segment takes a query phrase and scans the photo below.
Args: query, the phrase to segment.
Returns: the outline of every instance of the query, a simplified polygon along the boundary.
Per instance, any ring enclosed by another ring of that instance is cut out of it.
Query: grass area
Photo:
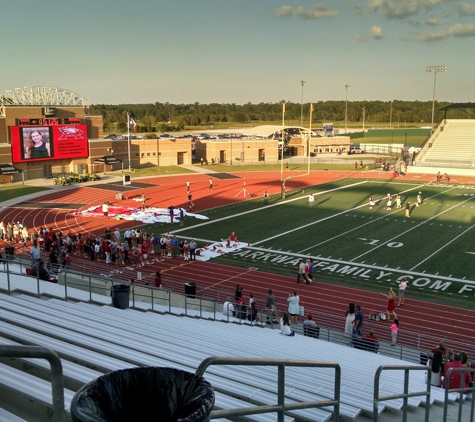
[[[14,184],[16,185],[8,185],[0,186],[0,201],[5,201],[16,198],[22,196],[48,190],[50,189],[42,187],[37,187],[25,185],[20,185]]]
[[[178,231],[180,237],[200,239],[200,243],[218,241],[235,231],[241,240],[252,246],[215,259],[216,261],[246,268],[253,267],[263,271],[295,276],[299,258],[312,258],[315,263],[315,275],[317,279],[369,290],[386,291],[390,285],[396,288],[398,279],[403,276],[409,279],[408,293],[413,297],[475,309],[475,243],[473,215],[475,204],[475,187],[431,185],[402,181],[371,181],[348,179],[307,188],[303,191],[289,192],[285,201],[278,194],[271,197],[269,206],[264,206],[261,197],[203,212],[211,219],[205,222],[188,219],[185,228]],[[390,210],[386,209],[386,195],[401,192],[403,207],[396,210],[395,202]],[[419,189],[423,193],[424,201],[420,207],[414,206]],[[155,225],[151,230],[160,232],[170,229],[170,224]],[[411,201],[411,218],[405,218],[404,203]],[[379,201],[373,209],[369,210],[368,199],[371,194]],[[315,204],[311,209],[308,204],[308,194],[314,194]]]
[[[166,176],[173,175],[191,173],[195,172],[178,166],[148,166],[139,168],[134,167],[130,173],[128,169],[124,169],[124,173],[120,170],[111,172],[108,172],[108,174],[119,176],[123,174],[130,174],[136,177],[159,176]]]

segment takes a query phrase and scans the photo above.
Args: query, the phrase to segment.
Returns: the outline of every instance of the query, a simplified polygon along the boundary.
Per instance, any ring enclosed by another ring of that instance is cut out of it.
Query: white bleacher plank
[[[1,408],[0,409],[0,422],[26,422],[25,420]]]
[[[64,378],[80,383],[85,384],[102,375],[103,373],[86,367],[81,365],[70,362],[64,359],[61,360]],[[38,358],[39,359],[31,358],[18,358],[29,365],[49,371],[51,368],[50,364],[47,360]],[[0,337],[0,345],[20,345],[22,344]]]
[[[0,363],[0,385],[10,390],[18,392],[34,401],[39,403],[47,407],[51,408],[53,404],[52,401],[52,392],[51,383],[26,373],[10,367],[7,365]],[[70,403],[75,393],[69,389],[64,389],[64,402],[65,410],[69,412]]]
[[[133,355],[131,362],[141,365],[155,357],[159,357],[170,366],[185,365],[187,371],[194,370],[204,358],[213,355],[324,360],[333,361],[337,355],[342,369],[342,409],[360,400],[365,403],[364,412],[372,411],[372,386],[375,368],[384,363],[400,365],[402,361],[380,355],[372,355],[368,363],[368,353],[344,346],[298,336],[292,338],[279,335],[278,330],[262,329],[236,324],[225,324],[204,320],[131,310],[121,310],[108,306],[102,307],[81,303],[74,304],[54,299],[40,302],[35,311],[34,298],[27,298],[33,304],[25,307],[32,310],[29,324],[48,323],[60,328],[52,328],[56,333],[69,326],[70,330],[62,332],[61,336],[71,335],[78,344],[86,343],[88,339],[94,349],[99,346],[98,339],[105,339],[112,351],[101,351],[114,355],[122,345]],[[269,368],[239,367],[240,380],[236,380],[236,369],[210,367],[205,375],[219,391],[230,392],[231,388],[238,387],[255,375],[267,391],[254,390],[255,397],[264,403],[275,397],[276,380]],[[302,395],[320,394],[317,385],[308,368],[289,368],[286,372],[286,392],[289,399],[303,400]],[[394,392],[389,387],[398,383],[402,385],[402,377],[393,371],[382,377],[381,393]],[[333,377],[329,370],[327,375],[321,375],[326,394],[331,394]],[[387,406],[396,409],[401,408],[401,400],[388,402]],[[363,392],[355,385],[355,379],[363,381]],[[243,340],[252,347],[242,348]],[[193,350],[190,350],[190,338],[193,342]],[[416,378],[423,379],[422,371]],[[420,399],[414,398],[414,403],[420,403]],[[143,351],[145,356],[138,355],[138,351]],[[17,309],[19,316],[24,312]],[[247,394],[254,394],[250,388]],[[418,388],[412,391],[422,391]]]

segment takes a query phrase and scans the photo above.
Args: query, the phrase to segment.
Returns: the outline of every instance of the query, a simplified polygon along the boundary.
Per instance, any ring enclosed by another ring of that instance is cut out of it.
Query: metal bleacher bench
[[[25,420],[20,418],[5,410],[1,408],[0,409],[0,422],[26,422]]]
[[[50,382],[44,380],[4,364],[0,364],[0,385],[12,391],[19,392],[24,396],[50,409],[53,407],[52,397],[52,387]],[[65,411],[69,413],[70,409],[70,403],[75,393],[69,389],[64,389],[64,405]]]

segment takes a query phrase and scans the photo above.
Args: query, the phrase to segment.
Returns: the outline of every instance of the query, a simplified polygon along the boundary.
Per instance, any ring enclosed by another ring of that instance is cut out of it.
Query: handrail
[[[444,401],[443,418],[443,422],[447,422],[448,412],[448,394],[453,393],[460,392],[459,397],[458,422],[462,422],[462,415],[463,395],[469,392],[475,395],[475,386],[469,387],[464,387],[465,372],[469,372],[472,373],[472,376],[475,375],[475,368],[470,368],[449,368],[445,377],[446,380],[450,380],[451,372],[461,372],[460,381],[460,388],[450,389],[450,383],[446,383],[444,390]],[[474,420],[475,401],[472,396],[471,405],[471,410],[470,421],[473,422]]]
[[[185,294],[177,293],[183,281],[172,277],[168,281],[170,289],[160,289],[150,285],[133,283],[131,298],[133,308],[137,308],[136,301],[150,303],[151,310],[157,312],[156,303],[165,304],[168,308],[166,312],[171,313],[174,306],[184,308],[185,315],[189,315],[189,309],[200,309],[200,318],[204,309],[213,313],[215,319],[221,310],[219,297],[226,297],[232,295],[228,292],[220,293],[220,291],[212,292],[208,290],[211,297],[204,298],[197,295],[195,298],[187,298]],[[64,289],[64,299],[69,300],[68,287],[79,287],[88,292],[89,303],[94,303],[93,291],[101,291],[104,296],[108,296],[112,285],[125,282],[115,278],[88,274],[71,270],[66,273],[61,273],[59,283]],[[422,353],[429,353],[431,348],[435,346],[441,340],[457,349],[467,351],[470,359],[474,361],[475,349],[475,339],[460,340],[406,329],[398,340],[401,346],[407,346],[416,348]],[[312,313],[320,328],[329,330],[325,336],[320,338],[330,341],[330,331],[340,332],[345,319],[339,313],[323,312],[318,310],[306,309]],[[5,269],[0,264],[0,273],[6,273],[8,294],[11,294],[11,285],[10,274],[19,274],[25,276],[22,269],[30,264],[30,260],[21,260],[16,257],[13,261],[5,260]],[[264,315],[267,310],[262,310],[258,313],[262,321],[252,321],[251,325],[265,326]],[[248,321],[247,318],[233,319],[228,316],[222,320],[242,324]],[[35,277],[36,290],[35,295],[40,297],[42,293],[40,281]],[[180,299],[182,305],[173,305],[173,299],[181,296],[184,300]],[[9,267],[10,262],[20,266],[20,272]],[[271,321],[270,327],[280,329],[279,323],[275,324]],[[368,329],[373,327],[374,322],[369,320]],[[147,292],[142,294],[142,290]]]
[[[44,347],[34,346],[20,346],[0,345],[0,357],[41,358],[48,360],[51,366],[51,373],[53,412],[53,422],[65,422],[64,396],[64,384],[61,360],[55,351]]]
[[[378,422],[378,406],[380,401],[384,401],[403,398],[404,403],[403,406],[403,422],[407,422],[408,397],[426,396],[425,413],[425,422],[429,422],[430,404],[431,382],[431,375],[432,371],[428,371],[428,367],[423,366],[403,365],[382,365],[377,370],[375,374],[374,381],[373,404],[373,422]],[[379,395],[380,379],[381,375],[384,370],[404,370],[404,392],[401,394],[396,394],[381,396]],[[427,383],[427,390],[425,391],[409,393],[409,371],[421,371],[421,369],[428,372]]]
[[[340,402],[341,369],[338,363],[334,362],[303,361],[299,360],[252,358],[210,357],[201,362],[195,372],[196,375],[202,376],[210,365],[228,365],[251,366],[277,366],[278,370],[278,405],[261,405],[245,408],[222,410],[213,410],[211,413],[211,419],[245,416],[246,415],[277,412],[277,422],[284,422],[285,411],[312,408],[317,408],[327,406],[333,406],[333,420],[339,420]],[[307,401],[285,404],[285,370],[286,366],[306,367],[333,368],[335,371],[334,395],[333,400]]]

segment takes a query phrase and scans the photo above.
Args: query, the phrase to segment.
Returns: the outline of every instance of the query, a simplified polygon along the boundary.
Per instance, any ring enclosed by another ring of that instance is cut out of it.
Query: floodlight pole
[[[345,133],[347,133],[347,124],[348,106],[348,90],[350,87],[350,85],[345,85],[346,93],[346,97],[345,114]]]
[[[392,129],[392,118],[393,104],[393,100],[391,100],[390,107],[390,129]]]
[[[436,74],[440,72],[447,72],[447,66],[444,66],[439,65],[435,66],[426,66],[426,73],[432,72],[433,70],[434,74],[434,78],[433,95],[432,117],[431,124],[431,136],[434,130],[434,121],[435,103],[436,83]]]
[[[364,133],[365,123],[365,108],[362,108],[363,114],[363,125],[362,129]]]
[[[301,81],[301,114],[301,127],[303,127],[303,100],[304,86],[306,83],[306,81],[302,80]]]

